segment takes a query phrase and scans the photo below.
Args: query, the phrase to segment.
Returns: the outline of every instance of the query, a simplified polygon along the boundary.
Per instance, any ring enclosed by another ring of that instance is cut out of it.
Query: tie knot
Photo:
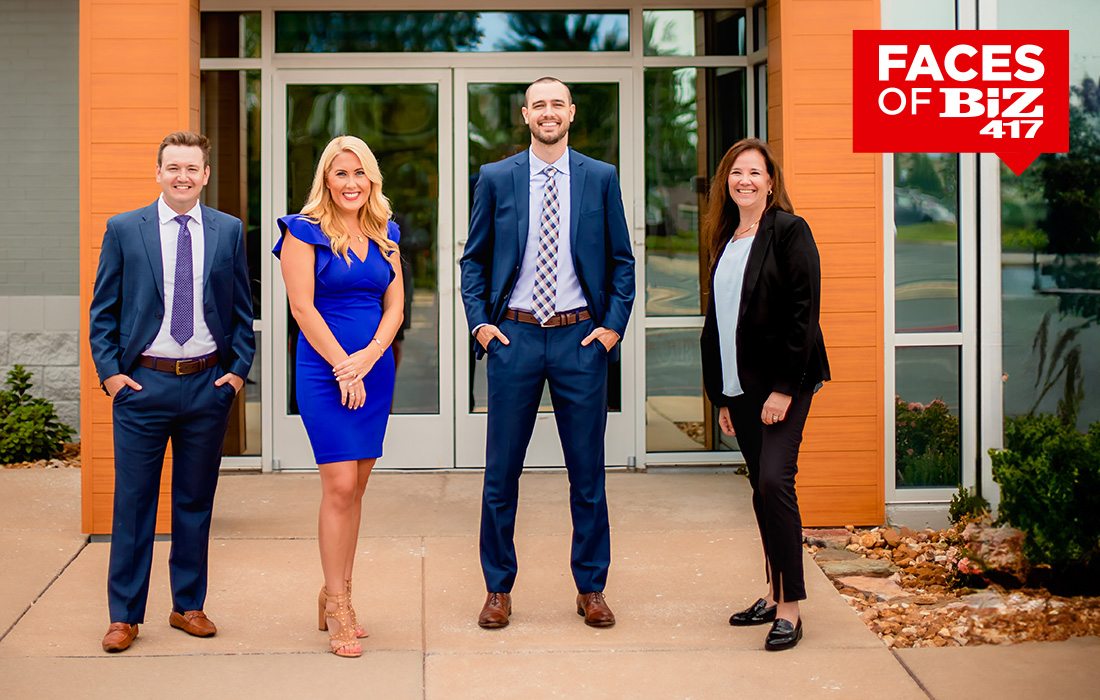
[[[191,219],[190,215],[183,214],[185,215],[179,215],[173,218],[181,227],[185,227]]]
[[[549,180],[553,180],[554,175],[559,171],[553,166],[549,164],[543,171],[546,176]]]

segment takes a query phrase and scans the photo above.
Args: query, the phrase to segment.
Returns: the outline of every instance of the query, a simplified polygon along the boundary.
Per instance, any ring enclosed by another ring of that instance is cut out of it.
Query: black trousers
[[[780,589],[784,601],[791,602],[805,599],[802,545],[802,526],[795,488],[798,454],[813,395],[812,391],[804,391],[793,399],[784,421],[770,425],[762,424],[761,413],[767,394],[747,393],[733,399],[730,414],[738,442],[747,464],[753,506],[764,550],[766,565],[770,564],[771,575],[768,580],[774,600],[780,600]]]

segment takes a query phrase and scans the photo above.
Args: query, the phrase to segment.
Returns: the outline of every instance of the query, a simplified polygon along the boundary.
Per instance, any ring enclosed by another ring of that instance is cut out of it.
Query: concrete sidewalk
[[[79,472],[63,470],[0,471],[0,694],[4,698],[193,697],[570,698],[927,698],[973,697],[975,687],[998,698],[1031,697],[1032,688],[1082,698],[1100,679],[1093,663],[1100,639],[1031,647],[1053,648],[1040,664],[1019,664],[1024,647],[917,650],[894,655],[868,630],[807,556],[808,601],[802,606],[806,637],[796,649],[774,655],[761,650],[766,628],[733,629],[727,623],[728,614],[750,603],[764,590],[759,547],[745,479],[728,474],[609,474],[608,487],[612,517],[614,561],[606,594],[619,623],[606,631],[587,628],[576,614],[570,569],[567,485],[564,473],[530,472],[523,478],[517,541],[520,564],[511,626],[499,631],[480,630],[475,619],[485,595],[477,555],[480,473],[375,474],[368,489],[355,576],[356,606],[370,633],[362,659],[339,659],[327,653],[327,637],[316,629],[315,599],[320,577],[315,535],[319,489],[316,475],[226,474],[219,488],[211,551],[211,582],[206,610],[221,629],[214,639],[195,639],[168,627],[167,543],[157,543],[147,621],[131,650],[108,656],[98,646],[107,625],[105,582],[109,544],[88,542],[79,532]]]

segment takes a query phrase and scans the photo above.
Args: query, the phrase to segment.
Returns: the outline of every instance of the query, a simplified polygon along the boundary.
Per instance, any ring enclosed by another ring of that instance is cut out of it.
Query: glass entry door
[[[394,346],[398,364],[395,394],[380,467],[452,467],[454,430],[452,362],[454,321],[452,223],[452,113],[451,70],[289,70],[277,72],[275,90],[273,201],[275,216],[299,212],[308,194],[321,151],[334,136],[348,134],[363,138],[379,160],[385,189],[400,228],[406,297],[405,326]],[[273,446],[279,469],[316,467],[294,395],[294,353],[299,331],[288,309],[279,262],[272,257],[274,385]],[[280,232],[272,221],[272,244]]]
[[[527,68],[455,70],[455,214],[454,279],[459,280],[458,262],[467,239],[470,203],[480,167],[530,147],[530,132],[520,116],[526,85],[544,75],[556,76],[569,84],[577,107],[569,138],[570,146],[584,154],[617,165],[629,224],[633,218],[633,175],[631,157],[633,134],[630,105],[631,73],[629,69],[568,69]],[[484,467],[487,388],[484,360],[475,362],[459,290],[454,298],[455,460],[458,467]],[[606,439],[606,459],[609,466],[632,464],[635,449],[635,323],[631,323],[623,343],[621,361],[611,365],[609,372],[609,412]],[[527,466],[564,466],[564,459],[557,434],[548,390],[545,390],[526,461]],[[636,244],[635,256],[641,252]]]

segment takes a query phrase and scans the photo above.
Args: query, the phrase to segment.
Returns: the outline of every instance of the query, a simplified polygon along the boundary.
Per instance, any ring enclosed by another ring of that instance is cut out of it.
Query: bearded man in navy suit
[[[90,347],[103,390],[112,398],[115,482],[108,596],[111,623],[102,643],[105,652],[123,651],[131,645],[145,619],[161,472],[168,439],[173,444],[172,495],[172,544],[169,564],[173,604],[169,625],[197,637],[214,636],[216,627],[203,611],[207,588],[208,543],[212,509],[229,410],[248,373],[255,353],[251,299],[241,220],[199,204],[199,196],[210,176],[210,145],[205,135],[177,131],[164,138],[157,153],[156,179],[163,194],[149,206],[113,217],[107,222],[90,310]]]
[[[603,595],[610,563],[610,538],[604,474],[604,434],[606,425],[608,364],[617,357],[635,295],[634,259],[615,167],[568,149],[568,131],[576,111],[569,88],[557,78],[539,78],[527,88],[522,114],[531,131],[530,149],[482,168],[474,192],[468,239],[461,261],[462,296],[477,358],[487,354],[488,408],[486,468],[482,504],[480,554],[488,594],[477,623],[484,628],[506,627],[512,611],[511,592],[517,573],[514,533],[519,481],[545,382],[549,385],[569,479],[573,532],[571,567],[577,590],[577,611],[591,627],[609,627],[616,621]]]

